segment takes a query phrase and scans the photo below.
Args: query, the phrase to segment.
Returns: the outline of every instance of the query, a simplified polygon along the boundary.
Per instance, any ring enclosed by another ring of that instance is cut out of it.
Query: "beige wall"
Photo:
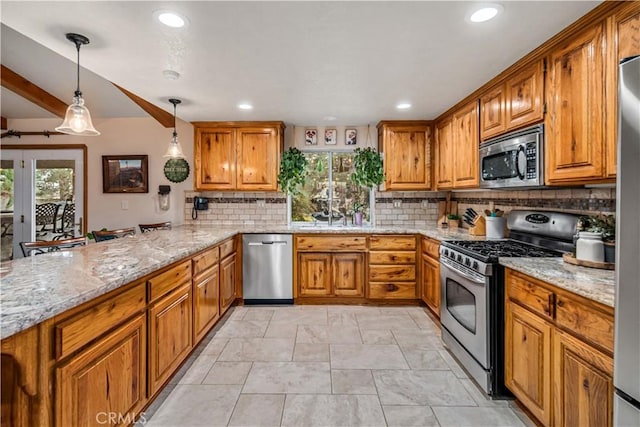
[[[16,144],[83,144],[87,145],[88,230],[104,228],[112,229],[135,226],[140,223],[148,223],[170,221],[175,224],[182,224],[184,220],[184,209],[185,191],[193,190],[193,129],[190,123],[179,121],[177,129],[182,146],[191,170],[188,179],[180,184],[172,183],[165,178],[163,168],[166,159],[162,157],[170,141],[172,128],[165,128],[152,118],[115,118],[94,120],[94,126],[102,133],[98,137],[84,137],[64,135],[47,137],[41,136],[23,136],[19,138],[3,138],[1,144],[4,148]],[[141,194],[106,194],[102,192],[102,155],[144,155],[148,155],[149,165],[149,193]],[[35,131],[52,130],[61,123],[59,119],[8,119],[8,128],[19,131]],[[167,211],[161,211],[158,206],[158,185],[171,185],[171,208]],[[127,211],[121,208],[122,200],[129,204]]]

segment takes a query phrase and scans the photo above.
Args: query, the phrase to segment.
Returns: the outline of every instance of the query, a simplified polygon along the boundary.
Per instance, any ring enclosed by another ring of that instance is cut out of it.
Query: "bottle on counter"
[[[604,262],[604,246],[601,233],[580,231],[576,245],[576,259],[595,262]]]

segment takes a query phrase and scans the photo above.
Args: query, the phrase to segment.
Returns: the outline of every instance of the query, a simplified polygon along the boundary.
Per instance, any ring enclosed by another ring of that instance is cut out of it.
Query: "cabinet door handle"
[[[588,379],[584,378],[586,379],[583,379],[583,384],[582,382],[583,387],[585,390],[589,390],[589,383]]]

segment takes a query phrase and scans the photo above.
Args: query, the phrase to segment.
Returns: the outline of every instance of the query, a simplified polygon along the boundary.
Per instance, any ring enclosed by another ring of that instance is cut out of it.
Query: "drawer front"
[[[299,251],[333,251],[350,250],[348,251],[358,250],[362,251],[366,250],[366,236],[346,236],[300,236],[296,237],[296,249]]]
[[[374,252],[370,252],[369,259],[369,264],[415,264],[416,258],[416,252],[400,251],[391,252],[381,251],[376,251]]]
[[[432,239],[426,238],[422,238],[422,252],[426,254],[435,259],[439,259],[439,252],[440,242]]]
[[[134,314],[144,309],[146,304],[146,293],[144,283],[140,284],[131,289],[92,307],[55,326],[56,352],[56,359],[64,358],[125,320]]]
[[[220,258],[222,259],[230,255],[234,252],[235,252],[235,239],[233,238],[224,242],[219,245],[220,253]]]
[[[389,282],[376,283],[372,281],[369,285],[369,298],[376,299],[416,299],[416,294],[415,283]]]
[[[370,237],[370,250],[416,250],[416,239],[414,235],[408,236],[389,235],[389,236],[377,235]]]
[[[201,273],[217,264],[219,260],[219,255],[220,251],[218,246],[214,248],[209,250],[205,252],[192,258],[193,270],[193,277],[197,276]]]
[[[556,295],[556,321],[557,325],[565,327],[572,332],[578,335],[583,339],[600,345],[611,352],[613,352],[614,331],[614,319],[612,314],[610,315],[588,306],[580,302],[562,295]]]
[[[396,266],[376,265],[369,265],[369,277],[370,281],[415,281],[416,275],[416,270],[415,265],[400,265]]]
[[[177,265],[163,273],[156,276],[148,280],[150,302],[155,300],[186,282],[191,280],[191,261],[186,261]]]
[[[536,283],[514,274],[508,270],[506,277],[507,294],[510,299],[517,302],[531,310],[544,316],[551,318],[554,301],[554,294],[549,290],[540,286]]]

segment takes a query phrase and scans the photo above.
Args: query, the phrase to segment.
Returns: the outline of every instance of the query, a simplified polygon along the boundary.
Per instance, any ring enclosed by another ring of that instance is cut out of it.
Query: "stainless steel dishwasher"
[[[243,261],[243,296],[245,304],[293,304],[293,247],[291,234],[243,234],[243,251],[242,255]]]

